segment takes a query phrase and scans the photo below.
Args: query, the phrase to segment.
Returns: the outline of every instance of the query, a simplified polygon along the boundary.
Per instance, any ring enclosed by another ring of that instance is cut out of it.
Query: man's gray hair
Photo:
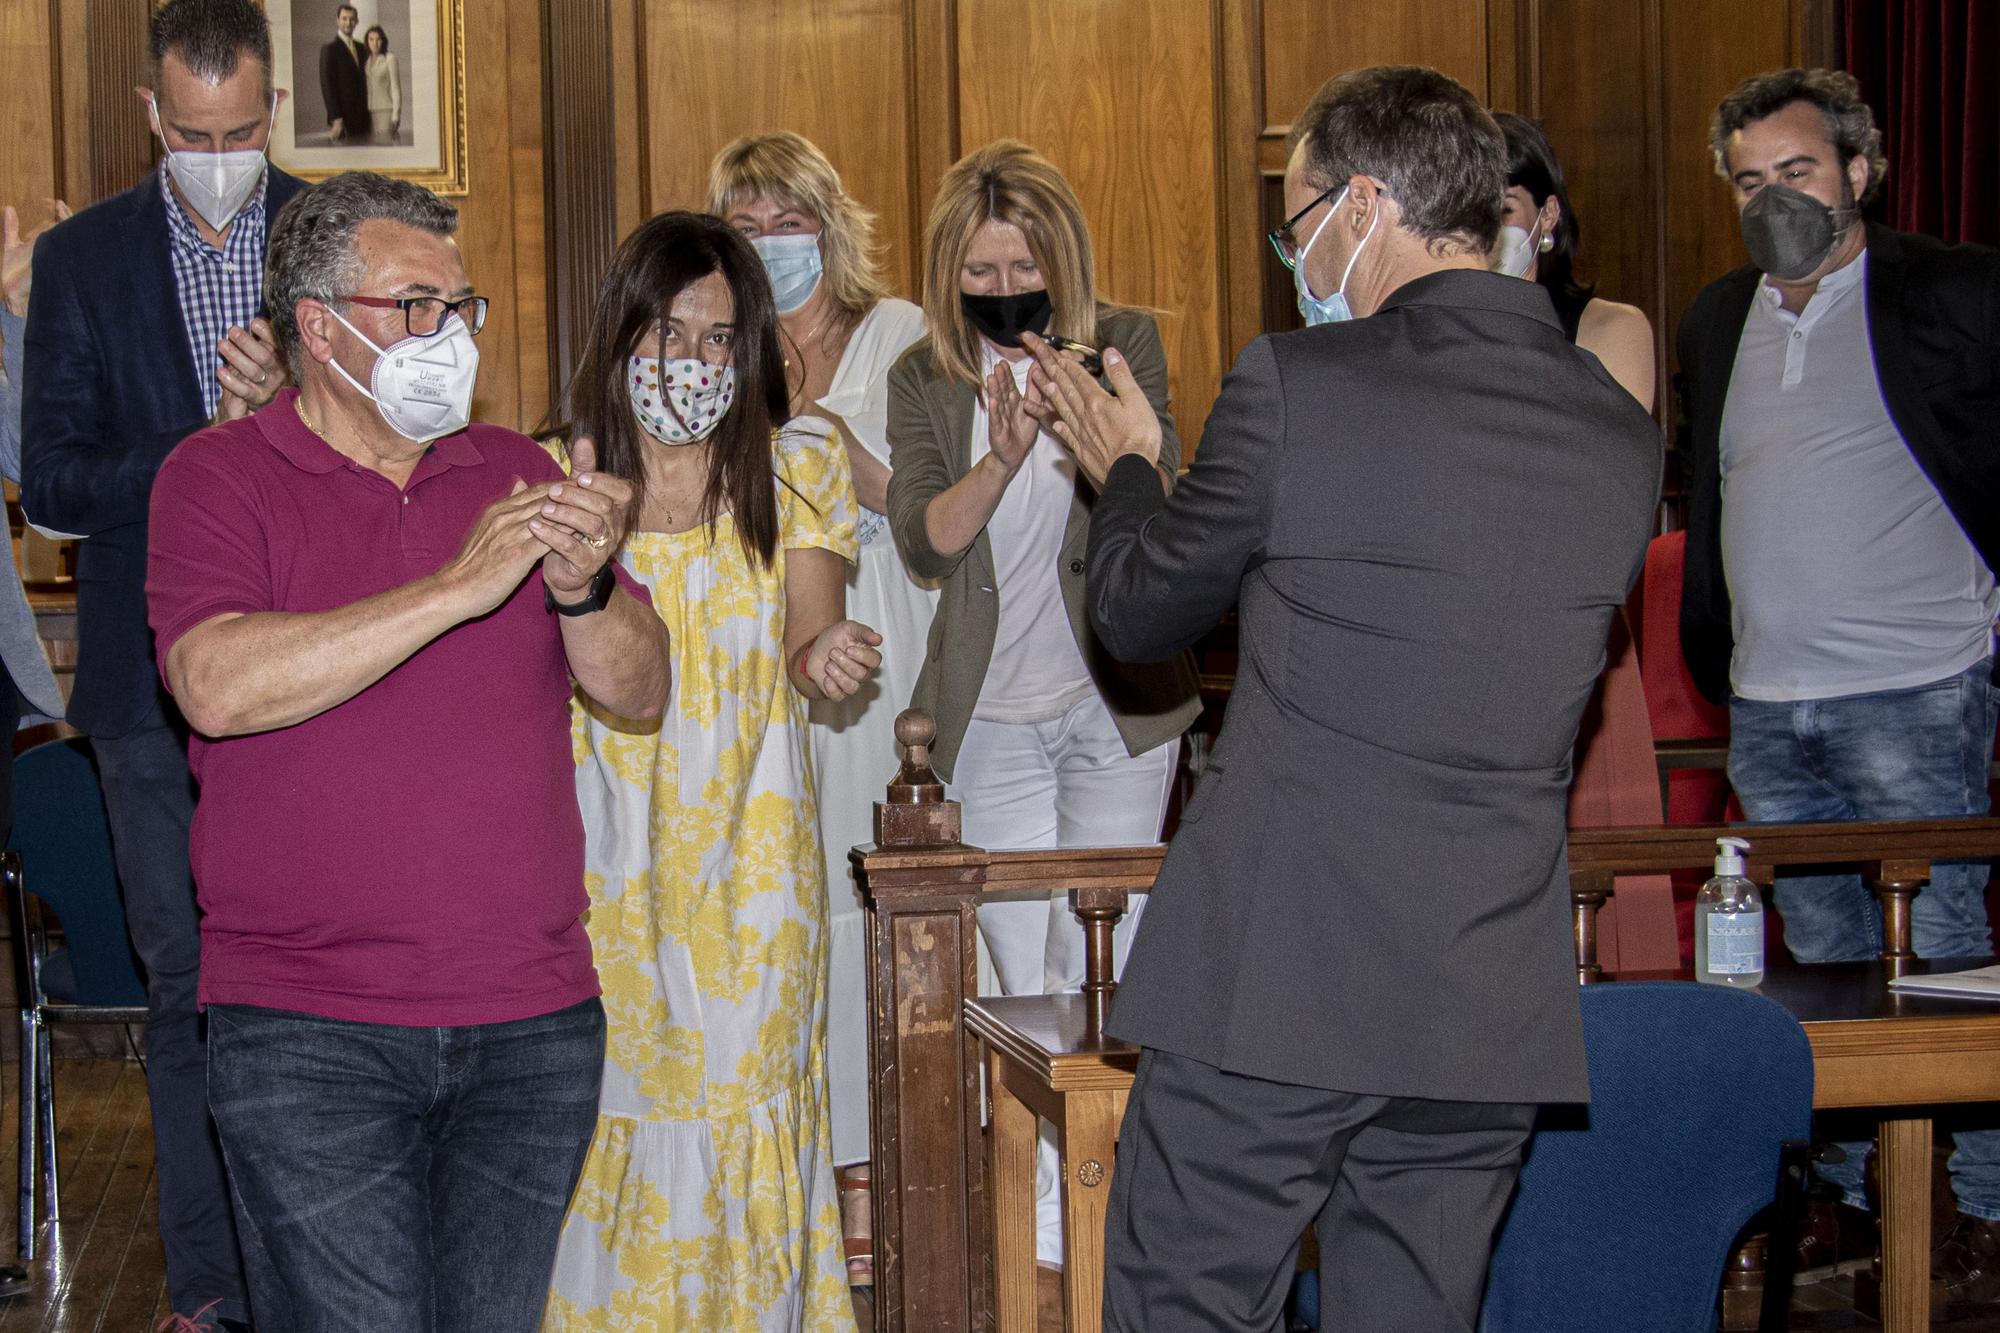
[[[1499,234],[1509,158],[1503,134],[1491,115],[1467,89],[1438,70],[1419,66],[1384,66],[1349,71],[1326,82],[1294,123],[1288,148],[1304,143],[1303,179],[1319,190],[1337,187],[1359,174],[1382,182],[1400,210],[1402,228],[1437,248],[1446,244],[1485,252]]]
[[[271,321],[296,383],[302,379],[303,353],[295,309],[301,299],[329,300],[353,294],[366,275],[355,245],[361,224],[381,218],[441,236],[454,235],[458,225],[458,209],[422,187],[371,172],[349,172],[334,176],[301,192],[278,213],[268,241],[263,292]]]
[[[1795,102],[1806,102],[1820,110],[1843,171],[1855,157],[1864,157],[1869,171],[1858,201],[1865,204],[1877,196],[1888,167],[1881,133],[1853,75],[1838,70],[1791,68],[1754,75],[1740,83],[1718,106],[1711,120],[1709,137],[1716,170],[1724,180],[1733,180],[1727,152],[1732,137],[1750,123],[1767,118]]]

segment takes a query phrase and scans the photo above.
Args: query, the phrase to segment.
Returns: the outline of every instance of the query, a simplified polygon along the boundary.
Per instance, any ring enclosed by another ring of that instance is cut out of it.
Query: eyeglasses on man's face
[[[1341,185],[1328,187],[1285,221],[1276,229],[1266,234],[1267,238],[1284,267],[1289,271],[1295,270],[1301,246],[1294,228],[1314,209],[1348,187],[1344,181]]]
[[[453,302],[430,296],[390,298],[348,295],[332,298],[369,308],[386,309],[395,308],[403,311],[407,335],[418,337],[431,337],[442,331],[449,317],[456,312],[471,335],[477,336],[483,327],[489,303],[488,298],[474,295]]]

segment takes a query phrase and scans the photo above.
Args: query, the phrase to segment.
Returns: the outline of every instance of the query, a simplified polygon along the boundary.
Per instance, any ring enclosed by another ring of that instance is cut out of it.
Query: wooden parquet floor
[[[34,1285],[24,1294],[0,1300],[0,1333],[131,1333],[151,1329],[168,1314],[164,1261],[157,1233],[153,1145],[143,1072],[136,1060],[59,1055],[56,1061],[57,1148],[62,1218],[53,1226],[43,1223],[35,1260],[27,1266]],[[18,1064],[9,1050],[1,1079],[0,1150],[13,1157],[18,1141]],[[0,1262],[15,1262],[17,1230],[15,1194],[9,1190],[0,1224]],[[0,1167],[0,1180],[13,1181],[14,1171]]]

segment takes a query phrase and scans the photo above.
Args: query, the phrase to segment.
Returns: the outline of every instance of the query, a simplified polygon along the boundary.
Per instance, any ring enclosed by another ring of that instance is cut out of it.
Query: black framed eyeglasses
[[[431,337],[442,331],[450,315],[456,313],[465,324],[469,333],[476,337],[483,327],[489,303],[488,298],[474,295],[453,302],[430,296],[398,298],[387,298],[348,295],[332,298],[363,306],[380,309],[399,308],[404,313],[407,335],[418,337]]]
[[[1279,228],[1267,233],[1267,238],[1284,267],[1289,271],[1295,270],[1300,248],[1294,230],[1295,226],[1316,207],[1346,189],[1347,182],[1329,187],[1284,222]]]

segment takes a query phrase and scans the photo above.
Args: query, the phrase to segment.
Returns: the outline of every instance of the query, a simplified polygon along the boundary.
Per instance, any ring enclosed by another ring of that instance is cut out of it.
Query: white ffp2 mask
[[[337,321],[378,354],[371,376],[372,388],[363,386],[336,360],[330,362],[337,373],[359,392],[373,401],[387,424],[400,435],[422,444],[463,429],[469,422],[479,360],[478,347],[463,319],[453,314],[442,331],[428,337],[410,336],[383,349],[329,307]]]

